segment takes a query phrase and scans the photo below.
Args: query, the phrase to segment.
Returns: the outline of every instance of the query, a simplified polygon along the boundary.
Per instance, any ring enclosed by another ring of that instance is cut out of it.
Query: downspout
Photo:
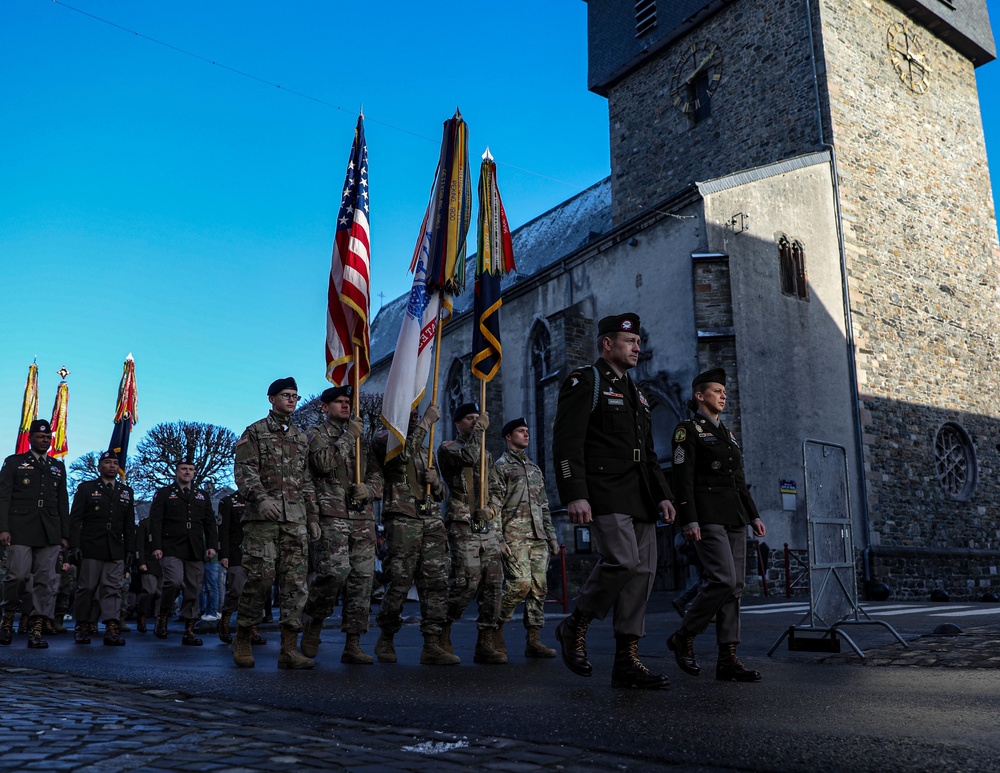
[[[871,540],[864,458],[863,431],[861,421],[861,407],[849,290],[846,252],[836,149],[833,144],[826,141],[823,128],[822,107],[811,6],[812,0],[804,0],[809,40],[814,92],[816,100],[816,119],[820,145],[830,151],[834,201],[835,205],[841,276],[842,282],[847,352],[854,419],[854,430],[857,449],[857,470],[864,541],[862,568],[866,589],[872,580],[871,567]]]

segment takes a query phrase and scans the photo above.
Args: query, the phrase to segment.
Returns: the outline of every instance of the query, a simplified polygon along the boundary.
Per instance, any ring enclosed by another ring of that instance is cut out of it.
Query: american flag
[[[326,354],[326,378],[337,386],[349,383],[358,386],[367,379],[369,368],[370,249],[368,175],[368,158],[362,114],[358,121],[351,150],[334,239],[328,295]],[[354,372],[355,346],[357,350],[358,378],[355,384]]]

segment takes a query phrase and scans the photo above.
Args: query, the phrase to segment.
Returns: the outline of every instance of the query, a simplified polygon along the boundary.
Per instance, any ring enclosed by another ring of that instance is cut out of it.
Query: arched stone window
[[[544,388],[544,384],[551,371],[551,336],[546,326],[539,321],[533,328],[529,342],[529,406],[531,417],[529,421],[534,460],[544,472],[546,468],[548,439],[548,426],[551,420],[546,411]]]
[[[805,301],[809,301],[807,278],[805,266],[804,248],[798,240],[791,241],[783,234],[778,241],[779,260],[782,292]]]
[[[974,446],[968,434],[962,426],[953,422],[947,422],[940,427],[935,438],[935,470],[939,481],[947,497],[959,501],[970,501],[977,483],[978,473]]]

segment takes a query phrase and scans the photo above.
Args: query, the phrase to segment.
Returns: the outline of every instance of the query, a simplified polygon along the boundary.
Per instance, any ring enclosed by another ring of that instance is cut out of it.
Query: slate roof
[[[611,205],[611,183],[608,177],[511,232],[517,270],[504,279],[501,287],[505,289],[520,282],[583,246],[597,236],[607,232],[612,228]],[[382,306],[372,323],[370,333],[371,348],[370,357],[373,366],[384,358],[390,357],[395,347],[409,294],[405,294]],[[467,284],[465,292],[454,299],[454,313],[458,314],[472,307],[476,255],[472,254],[467,260]]]

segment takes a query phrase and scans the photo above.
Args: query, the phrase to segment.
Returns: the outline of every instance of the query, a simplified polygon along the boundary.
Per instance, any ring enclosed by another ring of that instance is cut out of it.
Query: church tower
[[[993,394],[1000,377],[1000,319],[997,232],[974,69],[996,58],[985,0],[589,0],[589,88],[608,99],[613,220],[622,229],[658,212],[677,218],[669,203],[700,196],[704,226],[698,251],[663,251],[662,261],[691,263],[694,335],[699,338],[697,370],[714,351],[702,346],[701,313],[721,271],[731,299],[731,346],[739,388],[739,416],[755,497],[776,504],[780,482],[800,478],[803,439],[836,435],[850,457],[857,548],[862,549],[864,578],[888,582],[898,598],[923,596],[939,585],[961,598],[979,598],[1000,568],[1000,411]],[[772,506],[768,526],[794,547],[806,547],[802,490],[797,508]]]

